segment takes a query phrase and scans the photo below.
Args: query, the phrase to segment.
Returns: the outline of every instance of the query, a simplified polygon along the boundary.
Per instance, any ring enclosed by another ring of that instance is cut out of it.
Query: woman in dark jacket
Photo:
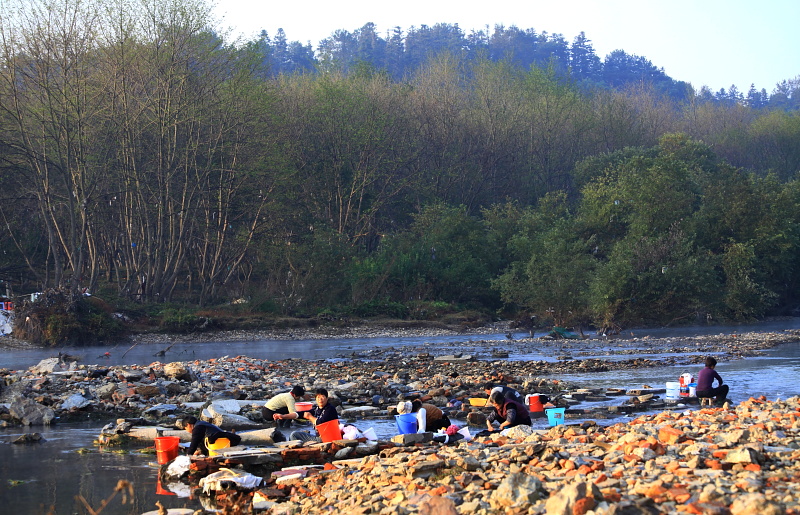
[[[188,451],[188,455],[209,455],[209,451],[207,447],[206,442],[213,444],[220,438],[227,438],[230,442],[230,446],[237,446],[241,441],[241,436],[221,429],[215,425],[204,421],[198,421],[196,417],[192,416],[188,416],[183,419],[183,428],[191,434],[191,442]]]
[[[493,412],[487,418],[487,426],[490,431],[494,430],[492,423],[496,421],[500,422],[499,430],[501,430],[519,425],[531,425],[531,420],[529,411],[527,407],[516,401],[504,397],[502,392],[493,392],[489,398],[489,402],[494,408]]]

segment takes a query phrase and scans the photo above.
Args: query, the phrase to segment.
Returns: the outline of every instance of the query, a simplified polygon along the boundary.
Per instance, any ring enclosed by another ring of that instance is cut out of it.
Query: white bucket
[[[377,441],[378,439],[376,434],[374,430],[374,428],[370,427],[370,428],[362,432],[362,433],[368,440],[373,441]]]
[[[666,382],[666,398],[671,399],[678,399],[680,395],[680,382]]]

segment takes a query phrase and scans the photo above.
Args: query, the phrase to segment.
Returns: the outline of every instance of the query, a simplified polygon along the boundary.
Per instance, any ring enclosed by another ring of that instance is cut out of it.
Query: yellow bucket
[[[230,440],[227,438],[218,438],[214,443],[210,443],[206,438],[206,446],[209,451],[209,456],[216,456],[222,454],[216,451],[230,447]]]
[[[470,405],[475,406],[482,407],[486,406],[487,402],[488,399],[484,398],[469,398],[469,401]]]

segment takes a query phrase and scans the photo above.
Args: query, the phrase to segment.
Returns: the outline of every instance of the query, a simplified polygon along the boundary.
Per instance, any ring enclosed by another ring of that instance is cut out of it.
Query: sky
[[[674,79],[689,82],[698,90],[707,85],[714,92],[734,85],[745,95],[752,84],[771,93],[777,83],[800,76],[800,0],[571,0],[564,2],[549,0],[466,0],[400,0],[390,1],[370,0],[306,1],[268,0],[216,0],[215,14],[220,20],[220,28],[230,27],[235,35],[253,39],[264,29],[272,38],[281,27],[289,40],[312,44],[315,51],[318,43],[340,29],[353,32],[369,22],[374,23],[383,37],[396,25],[405,31],[412,27],[440,23],[457,24],[467,35],[473,30],[493,29],[498,24],[549,33],[561,33],[570,44],[581,31],[585,33],[600,58],[617,49],[646,58]]]

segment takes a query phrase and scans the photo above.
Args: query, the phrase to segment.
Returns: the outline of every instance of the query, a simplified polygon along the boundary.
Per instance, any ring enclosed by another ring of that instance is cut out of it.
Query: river
[[[58,424],[49,427],[0,429],[0,512],[38,514],[90,513],[83,501],[96,510],[122,478],[134,484],[134,495],[122,505],[120,493],[102,510],[102,515],[133,515],[154,510],[157,499],[167,508],[202,508],[198,500],[172,494],[170,485],[158,485],[156,456],[135,453],[99,452],[92,444],[100,429],[97,422]],[[505,333],[474,336],[450,336],[407,338],[372,338],[350,339],[192,343],[174,345],[163,359],[154,357],[165,344],[142,344],[115,348],[101,347],[49,349],[0,349],[0,366],[12,369],[27,368],[59,351],[80,356],[82,363],[113,364],[149,364],[157,359],[172,361],[242,355],[275,360],[290,358],[319,359],[342,359],[350,353],[371,349],[438,345],[443,348],[469,349],[469,341],[500,341],[510,352],[509,359],[555,359],[554,348],[545,347],[532,351],[530,345],[515,353],[515,344],[506,340]],[[764,351],[762,356],[720,363],[717,369],[731,389],[730,398],[737,403],[753,396],[763,395],[772,400],[800,394],[800,344],[788,344]],[[558,377],[588,387],[634,388],[646,384],[661,387],[668,381],[675,381],[682,372],[698,373],[699,367],[667,366],[647,369],[617,370],[605,373],[571,374]],[[753,331],[774,331],[800,328],[800,319],[747,326],[710,327],[636,331],[636,336],[680,337],[698,334],[725,334]],[[25,432],[40,432],[46,441],[31,445],[18,445],[9,443]],[[380,436],[392,435],[393,422],[379,420],[372,424]],[[643,348],[642,355],[652,359],[664,356]],[[476,343],[476,352],[485,345]],[[626,353],[625,358],[637,357]]]

